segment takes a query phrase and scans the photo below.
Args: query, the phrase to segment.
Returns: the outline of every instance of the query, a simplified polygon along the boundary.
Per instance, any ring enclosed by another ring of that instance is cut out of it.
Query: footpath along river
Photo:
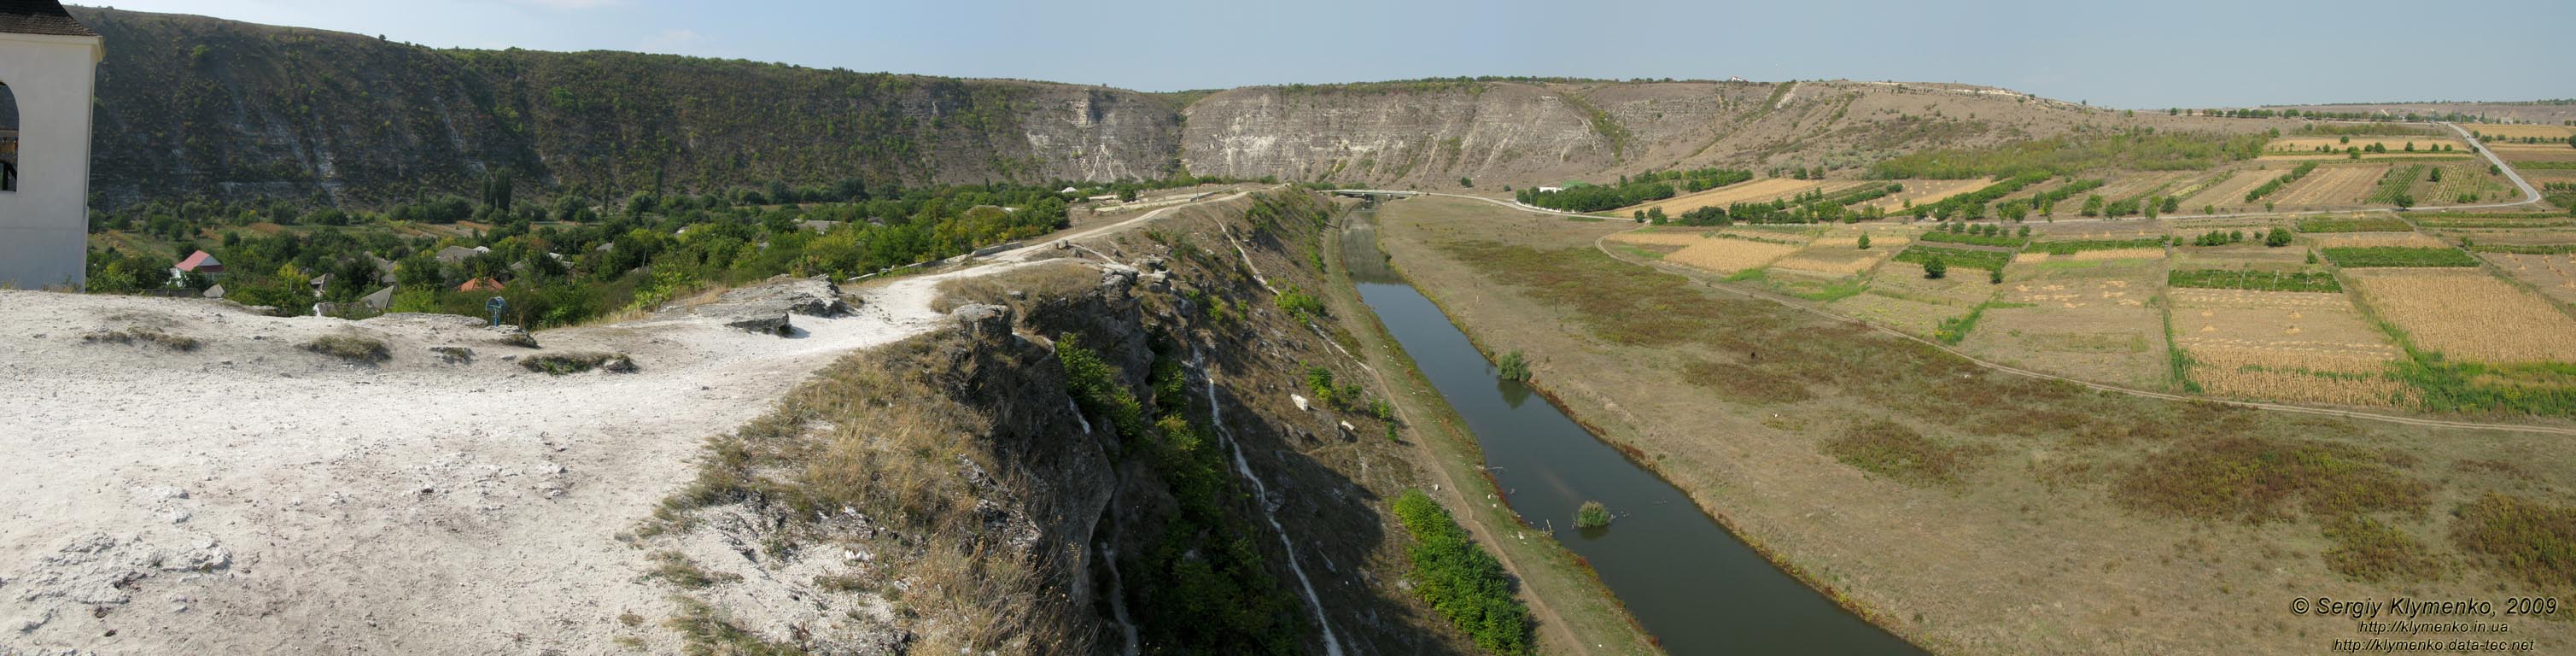
[[[1701,511],[1677,488],[1598,439],[1522,383],[1504,380],[1442,311],[1394,271],[1377,245],[1373,211],[1354,212],[1341,235],[1344,258],[1363,299],[1475,435],[1512,508],[1537,526],[1553,526],[1562,543],[1586,560],[1643,626],[1673,654],[1920,654],[1925,652],[1848,612],[1779,569]],[[1585,501],[1600,501],[1618,516],[1608,528],[1581,531],[1572,526],[1576,509]]]

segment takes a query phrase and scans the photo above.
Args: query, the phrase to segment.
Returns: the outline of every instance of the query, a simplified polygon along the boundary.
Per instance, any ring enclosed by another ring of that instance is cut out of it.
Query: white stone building
[[[0,288],[80,288],[85,282],[87,204],[95,69],[104,54],[102,37],[74,20],[55,0],[0,0]]]

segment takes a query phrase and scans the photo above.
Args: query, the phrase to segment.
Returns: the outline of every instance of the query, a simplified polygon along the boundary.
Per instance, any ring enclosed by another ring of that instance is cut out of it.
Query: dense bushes
[[[1520,203],[1564,211],[1589,212],[1609,210],[1676,195],[1675,183],[1690,193],[1750,180],[1753,174],[1741,170],[1708,168],[1680,171],[1647,172],[1631,178],[1623,177],[1614,185],[1572,185],[1557,191],[1542,192],[1533,188],[1524,188],[1514,193]]]
[[[1448,511],[1419,490],[1407,490],[1393,503],[1393,510],[1414,541],[1408,548],[1416,593],[1488,652],[1510,655],[1534,653],[1533,623],[1527,610],[1515,596],[1513,580],[1496,559],[1472,542],[1467,532],[1457,524]]]

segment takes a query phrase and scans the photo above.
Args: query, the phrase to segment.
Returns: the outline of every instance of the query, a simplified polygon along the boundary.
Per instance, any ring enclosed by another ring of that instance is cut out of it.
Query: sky
[[[124,0],[107,6],[354,32],[436,47],[643,51],[898,73],[1030,79],[1158,91],[1476,75],[1779,80],[1835,78],[1983,84],[2103,106],[2145,109],[2351,102],[2576,98],[2576,58],[2563,49],[2576,22],[2576,0],[2497,0],[2469,5],[2371,0],[2162,0],[2154,2],[1865,2],[1806,0],[1742,3],[1666,0],[1611,1],[1301,0],[1265,3],[1147,0],[885,2],[880,0]]]

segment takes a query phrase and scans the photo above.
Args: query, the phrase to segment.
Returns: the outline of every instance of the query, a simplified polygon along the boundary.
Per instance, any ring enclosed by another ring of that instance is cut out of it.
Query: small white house
[[[103,59],[103,38],[71,17],[56,0],[0,0],[0,288],[84,287],[85,283],[87,208],[95,66]]]
[[[1537,193],[1554,193],[1563,191],[1562,187],[1547,186],[1542,186],[1535,189]]]

